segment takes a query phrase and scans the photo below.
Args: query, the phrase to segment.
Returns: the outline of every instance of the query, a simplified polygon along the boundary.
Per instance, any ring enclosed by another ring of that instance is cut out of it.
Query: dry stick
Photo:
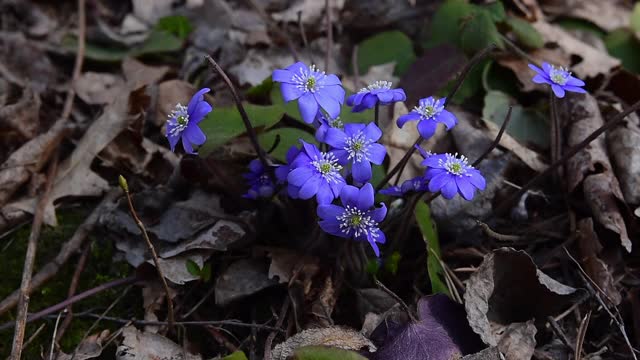
[[[407,314],[413,322],[417,322],[417,318],[413,311],[411,309],[399,296],[389,289],[382,283],[376,278],[374,278],[375,284],[382,290],[393,298],[393,299],[397,301]]]
[[[85,246],[85,247],[78,262],[69,287],[67,298],[74,296],[77,290],[79,283],[80,277],[84,270],[90,251],[90,244]],[[56,343],[60,341],[70,324],[73,318],[73,313],[71,305],[66,308],[67,313],[61,325],[57,332],[55,339]]]
[[[491,44],[479,52],[466,64],[457,78],[453,88],[449,93],[446,98],[444,105],[445,108],[457,92],[461,86],[464,80],[474,66],[491,53],[496,48],[496,44]],[[419,136],[411,147],[395,167],[391,169],[382,181],[376,186],[376,191],[378,191],[387,184],[390,179],[398,172],[398,180],[401,176],[403,171],[410,158],[416,150],[416,146],[420,146],[423,140],[421,136]]]
[[[550,131],[550,146],[551,150],[550,153],[551,163],[556,162],[561,156],[561,140],[559,119],[558,112],[557,99],[552,91],[549,91],[550,101],[550,118],[551,122]],[[560,184],[560,175],[559,170],[553,173],[554,182],[558,185]]]
[[[640,109],[640,100],[622,112],[615,115],[606,123],[596,130],[582,141],[571,148],[557,161],[553,163],[542,172],[536,176],[524,185],[516,192],[501,203],[492,214],[498,214],[505,210],[508,206],[516,201],[531,188],[554,171],[561,166],[568,160],[598,137],[615,126],[628,115]]]
[[[324,71],[329,73],[329,65],[332,54],[333,37],[332,24],[331,12],[330,5],[330,0],[325,0],[325,6],[327,26],[327,44],[325,62],[325,66]]]
[[[569,340],[564,332],[560,326],[552,316],[548,316],[547,319],[548,322],[553,331],[560,339],[564,344],[566,346],[575,354],[576,350],[574,346]]]
[[[581,322],[579,326],[578,331],[576,338],[575,353],[575,360],[581,360],[582,356],[582,352],[584,341],[590,320],[592,311],[589,311],[585,316]]]
[[[279,316],[276,323],[276,328],[280,329],[282,326],[286,317],[291,301],[289,296],[287,296],[284,301],[280,311]],[[271,360],[271,347],[276,335],[276,331],[272,331],[268,336],[265,342],[264,360]]]
[[[166,296],[168,311],[168,315],[169,329],[173,328],[173,323],[175,322],[173,304],[169,287],[166,279],[161,269],[157,254],[144,225],[138,216],[134,208],[131,196],[126,179],[121,174],[119,177],[119,183],[126,196],[130,212],[137,226],[141,232],[151,254],[157,271],[163,286]]]
[[[264,168],[269,170],[269,165],[264,151],[260,145],[255,131],[241,101],[236,90],[231,81],[219,65],[215,62],[211,56],[206,55],[206,58],[213,67],[216,72],[221,76],[231,92],[248,134],[251,142]],[[273,176],[272,172],[269,173]]]
[[[34,217],[25,258],[20,289],[20,294],[15,326],[15,330],[11,355],[11,359],[20,360],[23,346],[28,310],[30,289],[37,248],[44,218],[45,209],[48,203],[57,172],[58,158],[57,151],[49,167],[45,188],[38,202],[34,213]]]
[[[53,334],[50,347],[50,351],[49,360],[53,360],[54,351],[56,342],[57,334],[59,323],[60,320],[62,315],[66,310],[64,311],[59,313],[55,322]]]
[[[26,349],[44,329],[46,327],[46,323],[43,323],[34,333],[34,334],[30,336],[28,340],[23,344],[23,349]]]

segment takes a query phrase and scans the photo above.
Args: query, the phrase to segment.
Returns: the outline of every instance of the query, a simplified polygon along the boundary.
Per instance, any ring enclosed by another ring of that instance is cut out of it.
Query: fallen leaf
[[[304,255],[292,250],[276,248],[269,248],[267,251],[271,261],[268,272],[268,277],[271,279],[277,277],[279,283],[289,283],[293,274],[298,274],[298,278],[306,279],[310,280],[317,274],[320,269],[320,259],[314,256]]]
[[[62,351],[58,352],[55,358],[57,360],[82,360],[98,358],[102,353],[103,349],[102,345],[104,341],[108,339],[110,334],[109,330],[103,330],[102,332],[89,336],[80,343],[72,353],[71,355],[66,354]]]
[[[149,85],[160,81],[169,71],[169,66],[153,66],[147,65],[135,59],[136,58],[126,57],[122,63],[122,71],[126,79],[128,86],[132,89],[136,89],[144,85]]]
[[[278,21],[298,23],[298,18],[305,26],[312,25],[318,25],[318,23],[326,17],[325,10],[325,2],[314,0],[294,0],[285,10],[277,12],[271,14],[274,20]],[[345,3],[345,0],[336,0],[330,2],[330,8],[332,12],[332,18],[334,22],[338,22],[340,18],[340,13]],[[300,12],[300,19],[298,16]]]
[[[630,114],[627,121],[611,130],[607,133],[606,137],[609,153],[614,166],[614,172],[619,182],[622,193],[626,202],[630,204],[640,204],[640,170],[640,147],[637,146],[640,144],[640,126],[638,126],[638,117],[634,114]]]
[[[593,221],[590,217],[578,221],[577,225],[578,235],[576,240],[580,253],[580,259],[586,272],[593,281],[597,284],[614,303],[615,305],[619,305],[621,300],[621,296],[619,292],[616,288],[612,274],[607,265],[599,256],[602,250],[602,246],[598,237],[593,227]]]
[[[368,314],[382,314],[394,307],[398,302],[386,292],[376,288],[365,288],[363,289],[357,289],[356,292],[357,309],[361,319],[364,320]]]
[[[0,105],[0,129],[7,128],[14,130],[21,135],[22,141],[31,139],[37,135],[40,129],[41,123],[39,114],[41,103],[40,96],[27,87],[23,89],[21,96],[15,103]]]
[[[278,281],[269,278],[267,264],[258,259],[242,259],[233,263],[219,275],[216,281],[215,288],[215,297],[216,305],[223,306],[228,304],[236,300],[252,295],[264,289],[278,284]]]
[[[189,352],[165,337],[157,334],[142,332],[131,326],[127,326],[122,330],[123,340],[116,350],[116,360],[170,360],[174,359],[187,360],[201,360],[202,356],[190,354]]]
[[[342,79],[342,83],[344,88],[349,90],[354,93],[378,80],[389,81],[394,84],[398,82],[398,78],[393,75],[396,64],[394,61],[386,64],[372,65],[369,69],[366,74],[360,74],[359,81],[357,84],[356,81],[355,76],[347,76]]]
[[[293,355],[296,349],[307,346],[325,346],[357,351],[366,347],[371,352],[376,351],[376,347],[370,341],[357,331],[343,327],[328,327],[326,328],[316,328],[303,331],[287,339],[286,341],[275,346],[272,351],[272,360],[286,360]]]
[[[614,68],[620,66],[620,60],[616,59],[601,51],[581,41],[559,26],[550,24],[540,20],[532,24],[537,31],[541,34],[547,43],[554,43],[558,45],[569,55],[578,55],[582,60],[570,68],[579,76],[583,78],[594,77],[600,74],[607,73]]]
[[[474,354],[464,356],[461,360],[504,360],[499,351],[497,347],[491,347]]]
[[[551,15],[556,15],[583,19],[593,23],[607,31],[612,31],[618,28],[629,27],[630,19],[631,8],[626,0],[613,0],[604,2],[599,0],[574,0],[570,1],[560,0],[541,0],[540,5],[545,12]]]
[[[0,63],[4,69],[3,76],[7,76],[5,72],[10,75],[13,81],[24,87],[28,86],[36,92],[41,93],[47,89],[57,85],[60,72],[54,65],[50,59],[48,54],[43,48],[39,47],[32,41],[27,40],[20,31],[4,32],[0,37]]]
[[[497,347],[504,356],[505,360],[524,360],[531,359],[534,353],[536,345],[535,334],[536,336],[537,330],[532,319],[526,322],[510,324],[503,329]]]
[[[138,19],[142,20],[148,24],[151,25],[155,24],[160,18],[171,14],[175,1],[176,0],[133,0],[132,3],[133,9],[133,13]]]
[[[111,73],[107,73],[85,72],[74,82],[73,86],[77,94],[85,103],[93,105],[102,104],[108,104],[112,103],[121,91],[125,81],[120,77]]]
[[[499,64],[512,70],[522,86],[521,88],[523,92],[528,92],[536,90],[541,91],[547,91],[547,86],[535,83],[531,80],[535,76],[535,72],[528,67],[529,62],[516,55],[506,54],[507,55],[497,57],[496,60]],[[565,53],[562,49],[558,48],[553,49],[543,48],[532,50],[527,53],[527,54],[538,63],[547,62],[558,65],[566,65],[570,64],[570,54]]]
[[[241,62],[229,68],[228,72],[237,78],[240,85],[246,85],[255,86],[261,84],[265,78],[269,78],[274,70],[284,68],[294,63],[294,58],[290,52],[279,49],[271,49],[267,50],[255,49],[250,49]]]
[[[531,169],[537,172],[543,172],[548,166],[541,154],[524,146],[508,134],[503,133],[499,145],[510,151]],[[487,127],[487,138],[492,139],[496,139],[500,130],[499,126],[493,122],[485,121],[483,122]]]
[[[201,276],[195,275],[188,271],[187,264],[190,260],[191,261],[198,265],[199,269],[203,267],[205,258],[210,255],[202,252],[192,252],[190,253],[182,253],[173,257],[165,258],[158,258],[159,265],[165,278],[175,284],[182,285],[190,281],[198,280]],[[155,266],[152,260],[147,260],[148,263]]]
[[[557,282],[540,271],[526,252],[507,248],[500,248],[487,255],[477,270],[469,279],[464,297],[468,321],[475,333],[479,334],[483,341],[490,346],[497,346],[507,359],[528,359],[519,357],[522,351],[530,348],[531,341],[535,344],[534,332],[525,321],[533,319],[542,319],[559,312],[569,305],[580,294],[577,290]],[[511,337],[504,340],[505,336]]]

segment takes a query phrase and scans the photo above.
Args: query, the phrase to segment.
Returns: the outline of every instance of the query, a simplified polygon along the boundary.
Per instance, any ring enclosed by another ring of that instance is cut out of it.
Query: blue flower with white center
[[[366,183],[361,189],[350,185],[343,186],[340,196],[342,206],[330,204],[322,205],[318,205],[317,212],[320,219],[319,224],[323,231],[335,236],[346,238],[351,238],[358,241],[368,241],[377,256],[381,256],[377,243],[383,244],[386,240],[384,233],[379,229],[378,224],[383,221],[386,216],[387,209],[383,202],[379,208],[374,208],[374,191],[373,187],[370,183]]]
[[[469,201],[473,198],[476,189],[480,190],[484,190],[486,186],[486,181],[480,172],[469,164],[466,157],[447,153],[443,154],[432,155],[422,161],[422,165],[426,166],[425,178],[429,181],[428,188],[430,192],[435,192],[440,191],[445,198],[450,199],[458,193],[465,199]]]
[[[397,121],[397,126],[402,128],[406,122],[418,120],[419,122],[417,128],[420,135],[425,139],[430,138],[435,132],[437,127],[437,123],[442,123],[446,125],[447,130],[451,130],[458,122],[456,117],[450,112],[444,109],[446,98],[435,99],[433,96],[419,100],[419,105],[415,107],[412,111],[407,114],[400,116]]]
[[[400,197],[404,196],[408,193],[417,192],[424,192],[428,190],[428,182],[423,176],[419,176],[414,178],[410,179],[404,181],[401,186],[392,186],[388,188],[380,190],[379,193],[389,196]]]
[[[299,140],[302,144],[302,150],[291,164],[291,170],[287,176],[289,194],[294,198],[309,199],[315,195],[319,204],[328,204],[340,195],[340,191],[345,185],[345,181],[340,172],[342,168],[334,154],[330,152],[321,152],[315,145]]]
[[[310,68],[302,62],[298,62],[284,69],[278,69],[273,72],[272,77],[273,81],[281,83],[281,91],[284,101],[287,102],[298,99],[298,106],[303,120],[308,123],[313,122],[320,108],[324,109],[331,118],[337,117],[340,113],[341,107],[344,101],[345,92],[338,77],[333,74],[326,74],[317,70],[313,64]]]
[[[550,85],[556,97],[563,98],[566,91],[580,93],[587,93],[581,87],[585,85],[584,81],[572,76],[570,71],[563,67],[557,67],[546,62],[542,62],[542,69],[532,64],[527,65],[538,74],[533,77],[532,81],[539,84],[546,84]]]
[[[359,183],[363,183],[371,179],[372,175],[371,163],[378,165],[382,164],[386,155],[386,151],[385,147],[377,142],[382,135],[382,131],[373,122],[366,125],[351,123],[344,125],[344,130],[333,128],[328,129],[324,142],[333,147],[332,152],[336,157],[341,165],[345,165],[351,162],[351,169],[354,180]]]
[[[353,106],[352,112],[360,112],[374,107],[378,103],[381,105],[388,105],[394,102],[402,101],[406,101],[406,95],[403,89],[392,89],[392,82],[386,81],[377,81],[358,91],[358,93],[349,96],[346,102],[348,106]]]
[[[198,125],[212,109],[211,105],[204,101],[204,94],[211,90],[208,88],[203,88],[194,95],[189,102],[188,106],[177,104],[172,112],[168,116],[165,135],[168,139],[172,151],[175,151],[175,146],[181,138],[183,146],[186,153],[191,154],[198,154],[193,149],[192,145],[202,145],[206,140],[206,136],[199,127]]]
[[[274,193],[275,189],[275,185],[259,159],[254,159],[249,164],[249,172],[243,175],[250,187],[247,193],[243,195],[243,197],[252,199],[263,198],[270,198]]]
[[[319,112],[316,118],[318,125],[315,136],[317,141],[321,143],[325,143],[325,138],[328,130],[331,128],[343,129],[344,125],[342,121],[339,116],[335,118],[329,117],[321,112]]]

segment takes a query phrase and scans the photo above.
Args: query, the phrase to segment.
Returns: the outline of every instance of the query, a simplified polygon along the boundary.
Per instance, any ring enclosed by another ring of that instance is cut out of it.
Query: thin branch
[[[472,164],[473,168],[474,167],[478,166],[499,144],[504,133],[510,121],[513,107],[509,105],[508,111],[496,137],[492,143]]]
[[[381,282],[377,279],[374,279],[376,285],[382,290],[390,296],[399,303],[401,307],[402,307],[413,322],[417,322],[417,318],[413,311],[411,309],[399,296],[389,289]]]
[[[264,168],[269,170],[269,164],[266,158],[266,154],[260,145],[254,128],[246,112],[239,96],[230,79],[223,70],[211,56],[207,55],[206,58],[213,67],[216,72],[220,75],[228,87],[233,97],[246,129],[252,144]]]
[[[72,278],[69,288],[67,296],[69,298],[75,295],[78,287],[81,274],[84,272],[85,266],[90,253],[91,244],[87,244],[84,248],[77,265]],[[66,308],[67,313],[58,331],[55,339],[58,343],[62,339],[73,318],[73,314],[72,305]]]
[[[607,122],[582,141],[571,148],[557,161],[553,163],[542,172],[537,175],[499,205],[492,214],[497,214],[501,213],[509,206],[516,201],[531,188],[537,184],[541,180],[550,174],[565,163],[577,153],[586,147],[594,140],[607,131],[611,129],[627,116],[632,113],[640,109],[640,100],[622,112],[615,115]]]
[[[164,275],[160,266],[159,258],[151,241],[144,225],[136,213],[126,179],[120,174],[119,179],[120,185],[126,196],[130,212],[137,226],[141,232],[151,254],[157,271],[163,286],[166,296],[168,311],[168,317],[169,327],[172,328],[175,321],[173,304],[169,287],[165,276]]]
[[[374,109],[374,121],[375,125],[379,127],[379,102],[376,102]]]
[[[45,188],[35,208],[33,223],[28,241],[21,281],[19,302],[15,324],[15,329],[12,350],[10,358],[17,360],[21,359],[27,320],[31,283],[39,237],[41,232],[46,207],[49,202],[49,198],[51,193],[57,172],[58,160],[57,151],[49,167]]]
[[[283,324],[287,314],[291,301],[288,295],[283,302],[275,327],[279,330],[273,330],[268,336],[265,342],[265,348],[263,356],[264,360],[271,360],[271,347],[276,335],[276,331],[284,332],[280,329]]]
[[[333,33],[332,24],[331,11],[330,6],[331,0],[325,0],[325,6],[327,26],[327,43],[324,72],[329,73],[329,68],[330,60],[332,55],[333,39]]]

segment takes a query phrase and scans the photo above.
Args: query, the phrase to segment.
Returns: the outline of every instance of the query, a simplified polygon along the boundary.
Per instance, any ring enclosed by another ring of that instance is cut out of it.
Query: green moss
[[[115,252],[113,245],[90,237],[91,245],[90,257],[81,276],[77,293],[90,289],[106,282],[128,276],[133,269],[125,262],[114,262],[113,257]],[[51,227],[44,227],[39,241],[35,267],[36,271],[56,256],[62,244],[69,239],[88,214],[87,208],[58,211],[59,226],[55,228]],[[2,281],[0,281],[0,299],[4,298],[20,286],[24,259],[31,225],[26,224],[9,236],[6,243],[10,244],[4,251],[0,251],[0,262],[2,266]],[[56,304],[66,299],[68,290],[80,254],[80,248],[77,254],[69,260],[67,264],[60,269],[56,276],[32,294],[29,306],[29,312],[35,312]],[[39,358],[41,349],[49,346],[52,337],[56,313],[52,317],[29,324],[26,331],[26,338],[30,337],[44,321],[46,326],[33,343],[25,349],[24,358]],[[73,309],[76,313],[90,310],[94,313],[101,313],[121,294],[124,288],[117,288],[106,291],[75,304]],[[68,352],[74,349],[95,320],[90,318],[74,318],[60,344],[63,350]],[[110,316],[129,318],[133,316],[141,317],[142,298],[138,289],[132,289],[127,296],[110,312]],[[9,354],[13,337],[13,329],[0,332],[0,354]],[[118,328],[118,324],[102,322],[95,331],[106,329],[114,330]],[[15,310],[0,316],[0,323],[15,320]],[[138,314],[132,314],[135,309]]]

